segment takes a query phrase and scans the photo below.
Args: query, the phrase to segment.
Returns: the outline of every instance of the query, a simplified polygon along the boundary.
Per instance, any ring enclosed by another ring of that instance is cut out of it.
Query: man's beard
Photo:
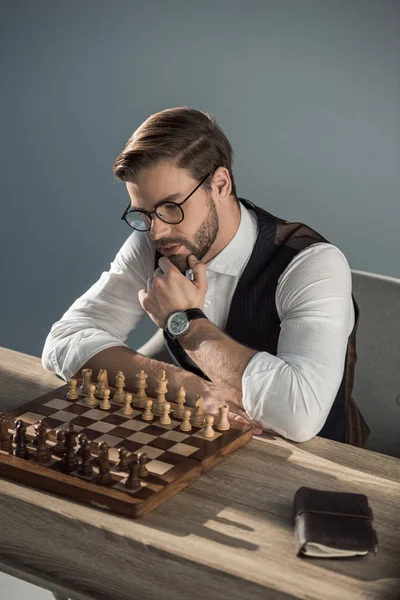
[[[219,230],[219,221],[217,211],[213,199],[209,196],[209,203],[210,209],[206,217],[195,234],[193,242],[186,240],[181,242],[190,252],[190,254],[194,254],[199,261],[208,253],[216,238]],[[188,261],[188,256],[179,254],[168,255],[169,260],[183,273],[190,268]],[[176,241],[168,242],[168,246]]]

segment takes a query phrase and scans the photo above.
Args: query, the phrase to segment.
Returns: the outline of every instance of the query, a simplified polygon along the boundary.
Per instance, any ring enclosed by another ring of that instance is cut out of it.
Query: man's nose
[[[171,232],[171,225],[166,223],[154,215],[152,219],[150,231],[150,238],[154,241],[158,241],[158,240],[168,236]]]

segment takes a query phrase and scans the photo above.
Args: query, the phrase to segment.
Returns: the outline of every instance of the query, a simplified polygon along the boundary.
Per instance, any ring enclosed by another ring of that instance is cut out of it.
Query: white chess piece
[[[77,384],[77,380],[74,378],[73,377],[70,381],[69,386],[69,390],[67,394],[67,398],[70,400],[74,400],[78,399]]]
[[[87,397],[85,399],[85,404],[92,407],[96,405],[97,407],[98,401],[95,396],[96,385],[92,383],[92,384],[89,385],[89,389]]]
[[[176,399],[176,405],[175,409],[173,413],[174,418],[182,419],[183,418],[184,410],[184,405],[186,401],[186,393],[185,389],[182,385],[178,391]]]
[[[182,423],[180,425],[180,430],[187,432],[191,431],[192,427],[191,422],[190,424],[191,411],[189,408],[185,408],[187,409],[184,409],[184,414]]]
[[[142,414],[142,419],[146,421],[150,421],[153,420],[154,416],[152,410],[153,401],[150,397],[145,400],[145,409],[143,413]]]
[[[197,396],[197,398],[195,402],[195,408],[192,413],[191,420],[191,424],[196,427],[201,427],[201,429],[204,425],[204,401],[202,397],[203,396]]]
[[[169,402],[164,402],[163,404],[162,411],[163,411],[162,415],[160,419],[160,424],[165,425],[170,425],[171,423],[171,419],[169,416],[169,414],[171,406]]]
[[[203,437],[208,438],[213,438],[215,434],[214,430],[213,430],[212,426],[214,422],[214,416],[212,415],[206,415],[205,418],[205,426],[202,430],[202,433]]]
[[[100,404],[100,408],[104,410],[108,410],[111,408],[110,395],[111,391],[109,388],[105,388],[104,392],[103,393],[103,398],[101,403]]]
[[[219,408],[219,418],[216,425],[216,429],[220,431],[226,431],[230,429],[230,424],[228,419],[227,416],[229,409],[228,405],[221,405]]]
[[[124,402],[124,406],[122,409],[122,414],[126,416],[132,415],[134,411],[131,404],[132,400],[132,394],[130,393],[125,393]]]

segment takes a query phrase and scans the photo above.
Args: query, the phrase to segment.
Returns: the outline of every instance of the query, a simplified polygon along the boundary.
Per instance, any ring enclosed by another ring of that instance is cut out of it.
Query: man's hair
[[[215,171],[221,165],[228,170],[231,179],[232,187],[231,193],[236,197],[236,189],[232,172],[233,152],[230,142],[216,122],[215,118],[208,113],[182,106],[168,109],[151,115],[139,126],[129,139],[124,149],[115,160],[113,170],[116,177],[123,181],[132,181],[140,170],[152,167],[164,160],[173,160],[178,168],[186,169],[194,179],[199,181],[205,177],[207,173]],[[207,190],[211,190],[210,177],[204,184]]]

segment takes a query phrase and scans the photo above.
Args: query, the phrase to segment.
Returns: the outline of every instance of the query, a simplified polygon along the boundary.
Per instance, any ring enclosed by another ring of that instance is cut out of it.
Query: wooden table
[[[130,520],[68,501],[0,479],[0,563],[4,571],[76,599],[116,600],[219,599],[278,599],[303,598],[320,600],[362,598],[399,599],[400,592],[400,460],[372,452],[317,438],[302,444],[290,443],[276,436],[257,438],[142,520]],[[296,490],[303,485],[329,490],[360,492],[368,495],[374,514],[379,543],[378,554],[354,559],[304,559],[296,557],[292,517],[293,498]],[[39,359],[0,348],[0,410],[8,410],[63,384],[61,380],[42,369]]]

